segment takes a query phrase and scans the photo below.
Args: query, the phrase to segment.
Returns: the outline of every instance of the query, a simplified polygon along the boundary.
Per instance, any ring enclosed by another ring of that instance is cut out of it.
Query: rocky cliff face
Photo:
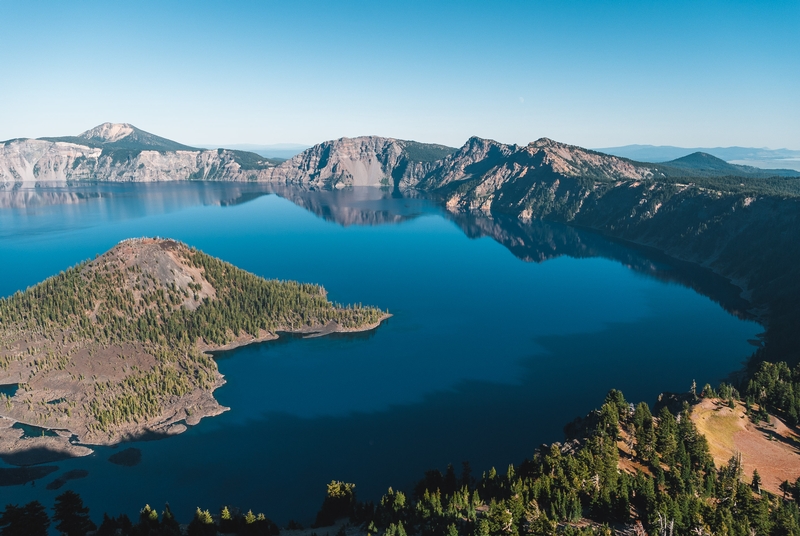
[[[314,186],[340,188],[350,186],[364,186],[393,187],[397,184],[417,185],[433,167],[433,161],[422,160],[413,152],[417,145],[432,148],[434,155],[445,154],[450,150],[443,146],[422,144],[389,138],[367,136],[355,138],[343,138],[322,143],[309,149],[267,172],[268,180],[287,183],[306,184]]]
[[[241,152],[226,150],[204,150],[194,149],[153,135],[126,124],[103,124],[76,137],[41,139],[20,139],[0,143],[0,186],[34,186],[38,184],[65,184],[71,181],[147,182],[185,180],[255,181],[268,179],[264,172],[274,165],[254,155],[253,162],[243,163]]]
[[[302,185],[306,188],[337,189],[352,186],[379,186],[406,192],[422,192],[441,201],[452,213],[477,212],[487,215],[498,214],[525,222],[542,219],[591,228],[607,235],[656,248],[673,257],[709,267],[740,285],[755,305],[783,317],[795,310],[800,294],[800,201],[796,187],[759,176],[758,194],[716,185],[707,178],[729,176],[731,167],[714,161],[699,168],[691,162],[675,167],[664,164],[643,164],[542,138],[525,146],[509,145],[473,137],[460,149],[380,137],[343,138],[320,144],[276,166],[264,161],[243,160],[235,151],[175,149],[175,143],[126,125],[103,125],[74,138],[10,141],[0,145],[0,184],[24,185],[85,180],[124,181],[207,180],[230,181],[264,181],[279,185]],[[800,349],[800,333],[791,344]]]
[[[267,180],[268,176],[264,173],[269,169],[246,169],[237,161],[234,152],[226,150],[180,151],[164,152],[151,150],[106,152],[99,148],[94,148],[73,143],[36,140],[10,141],[0,147],[0,186],[33,186],[44,183],[53,184],[65,184],[71,181],[147,182],[186,180],[249,181]]]

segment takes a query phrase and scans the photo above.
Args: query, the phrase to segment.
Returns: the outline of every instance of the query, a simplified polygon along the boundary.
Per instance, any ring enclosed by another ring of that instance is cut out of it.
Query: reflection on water
[[[271,192],[266,185],[257,183],[193,182],[165,182],[163,183],[100,183],[80,184],[69,187],[15,188],[0,188],[0,209],[34,209],[45,206],[82,204],[88,201],[101,199],[106,201],[111,212],[124,208],[123,214],[131,216],[171,211],[195,205],[235,206]]]
[[[424,214],[438,213],[440,211],[430,203],[418,198],[397,196],[386,189],[370,187],[359,187],[336,190],[325,190],[302,188],[295,185],[274,184],[269,187],[270,192],[280,196],[324,219],[343,226],[364,225],[398,224]]]
[[[401,223],[423,215],[443,214],[457,225],[470,238],[491,237],[525,262],[543,262],[561,256],[576,258],[602,257],[616,261],[633,270],[666,282],[675,282],[708,296],[739,318],[751,318],[747,311],[749,303],[740,296],[741,289],[706,268],[672,259],[654,250],[619,243],[592,232],[561,224],[540,221],[526,222],[501,215],[445,212],[422,198],[403,197],[386,189],[367,187],[327,190],[304,188],[294,185],[262,183],[170,182],[126,184],[102,183],[69,187],[0,189],[0,209],[18,209],[11,214],[0,211],[0,238],[4,229],[11,233],[15,222],[5,223],[3,219],[34,219],[47,207],[58,205],[75,205],[68,209],[61,207],[62,215],[67,217],[59,223],[60,228],[68,227],[71,213],[84,220],[87,203],[103,203],[102,217],[114,219],[136,218],[172,212],[194,206],[235,207],[269,194],[275,194],[327,221],[344,226],[368,226]]]
[[[322,501],[326,482],[336,479],[356,482],[360,498],[373,500],[390,485],[408,487],[424,470],[470,459],[476,472],[522,460],[541,442],[560,440],[562,425],[599,404],[610,387],[621,388],[631,400],[653,400],[661,390],[687,390],[691,381],[716,383],[753,351],[747,342],[760,330],[756,324],[734,317],[698,292],[711,297],[733,313],[747,309],[734,287],[707,272],[567,226],[536,222],[529,224],[482,215],[451,215],[424,199],[399,198],[381,189],[317,191],[258,184],[168,184],[86,186],[79,189],[28,192],[0,211],[0,255],[15,262],[0,263],[0,295],[8,295],[130,236],[157,235],[177,238],[262,276],[322,283],[336,302],[377,304],[395,315],[376,330],[365,333],[312,338],[284,335],[277,340],[216,355],[227,383],[214,394],[230,411],[202,422],[180,436],[118,447],[141,449],[143,461],[133,469],[108,462],[114,448],[101,448],[91,457],[59,462],[60,471],[89,470],[89,477],[69,482],[96,514],[125,512],[133,517],[145,503],[159,505],[169,501],[181,521],[188,521],[197,506],[214,509],[225,503],[264,512],[281,524],[292,518],[309,521]],[[20,486],[0,489],[0,504],[38,499],[50,505],[58,492]]]
[[[579,259],[597,257],[613,260],[634,271],[665,282],[677,283],[709,297],[721,305],[729,312],[742,319],[752,319],[753,315],[748,312],[750,305],[741,295],[742,290],[727,279],[701,266],[671,258],[655,249],[642,247],[605,237],[595,232],[571,227],[567,225],[542,221],[524,222],[503,215],[493,216],[474,214],[448,214],[448,218],[457,223],[467,236],[474,238],[488,236],[504,246],[522,261],[540,263],[562,256],[566,256]]]
[[[471,238],[489,237],[501,244],[523,261],[539,263],[562,256],[577,258],[599,257],[617,261],[632,270],[663,281],[681,284],[711,298],[737,317],[745,319],[753,318],[748,312],[749,302],[741,297],[741,289],[726,279],[701,266],[673,259],[655,250],[611,240],[596,233],[562,224],[542,221],[524,222],[512,217],[479,213],[456,213],[444,212],[445,216],[458,225],[465,235]],[[271,185],[270,191],[323,218],[343,226],[399,223],[424,214],[438,213],[438,210],[422,199],[404,198],[400,201],[387,190],[367,187],[331,191],[301,188],[295,185]]]

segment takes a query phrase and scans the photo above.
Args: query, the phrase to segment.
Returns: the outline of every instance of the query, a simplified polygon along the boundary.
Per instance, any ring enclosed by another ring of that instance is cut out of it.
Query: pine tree
[[[751,486],[752,490],[756,493],[761,494],[761,478],[756,468],[755,470],[754,468],[752,477]]]
[[[160,530],[160,536],[179,536],[181,533],[180,526],[174,516],[168,503],[167,503],[162,514],[162,518]]]
[[[19,507],[15,505],[7,505],[6,508],[0,516],[0,533],[3,536],[48,536],[48,529],[50,525],[50,521],[43,505],[37,501],[32,501],[23,507]]]
[[[78,494],[72,491],[67,491],[56,497],[55,503],[53,520],[58,522],[56,529],[67,536],[84,536],[87,532],[95,530],[98,527],[89,519],[89,508],[84,506],[82,499]]]
[[[209,511],[207,510],[202,510],[198,507],[196,510],[195,515],[188,528],[188,536],[215,536],[217,533],[217,528]]]

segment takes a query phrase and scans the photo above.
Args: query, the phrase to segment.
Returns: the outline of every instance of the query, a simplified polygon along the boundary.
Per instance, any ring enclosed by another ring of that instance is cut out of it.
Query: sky
[[[509,143],[527,143],[543,136],[586,147],[646,144],[692,147],[739,146],[800,149],[800,1],[556,1],[266,1],[44,1],[0,0],[0,139],[74,135],[103,122],[128,122],[144,130],[191,145],[314,143],[345,136],[377,135],[458,146],[474,135]]]

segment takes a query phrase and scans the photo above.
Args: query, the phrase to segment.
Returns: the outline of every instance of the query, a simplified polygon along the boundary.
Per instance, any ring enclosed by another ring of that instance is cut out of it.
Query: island
[[[325,288],[312,284],[264,279],[174,240],[157,238],[126,239],[104,254],[68,269],[31,288],[0,300],[0,386],[0,450],[0,457],[11,464],[24,465],[91,453],[87,445],[108,445],[153,434],[178,434],[205,417],[217,415],[227,410],[216,401],[212,392],[225,383],[210,353],[277,338],[279,332],[319,334],[375,329],[390,314],[374,307],[338,305],[328,300]]]

